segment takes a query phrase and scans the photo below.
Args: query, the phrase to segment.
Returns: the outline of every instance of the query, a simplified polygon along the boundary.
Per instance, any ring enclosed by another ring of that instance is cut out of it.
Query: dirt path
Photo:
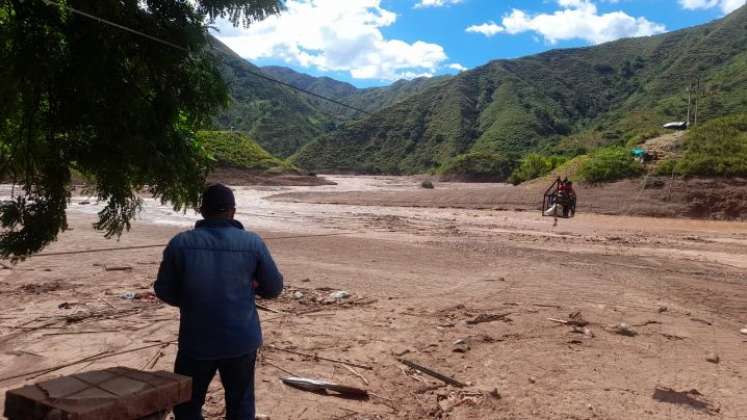
[[[337,186],[303,187],[239,188],[240,220],[266,237],[342,233],[346,235],[267,241],[286,276],[288,289],[280,300],[262,303],[284,314],[262,312],[266,343],[257,377],[258,410],[274,419],[388,419],[392,418],[513,419],[740,419],[746,411],[747,337],[738,332],[747,322],[747,224],[580,214],[576,219],[557,223],[534,212],[289,203],[266,199],[276,193],[417,191],[414,181],[405,178],[339,177]],[[125,349],[176,338],[179,312],[147,297],[160,260],[160,248],[35,258],[0,271],[0,378],[52,366],[105,351]],[[73,229],[47,251],[56,251],[163,243],[195,220],[148,201],[142,220],[118,243],[107,241],[89,227],[97,207],[80,196],[69,213]],[[370,389],[377,395],[364,402],[302,392],[282,385],[277,377],[286,375],[273,364],[295,374],[333,380]],[[34,379],[116,365],[171,370],[176,347],[168,346],[63,369]],[[402,357],[430,367],[471,385],[462,390],[442,384],[397,362]],[[546,318],[568,319],[569,314],[580,311],[592,335],[580,333]],[[216,380],[207,407],[208,418],[220,418],[223,409],[221,388]],[[347,369],[343,365],[290,353],[279,348],[372,367]],[[621,322],[631,324],[636,336],[617,335],[611,327]],[[320,303],[338,289],[353,295],[338,303]],[[1,390],[23,385],[25,377],[0,383]],[[120,296],[129,291],[145,294],[143,299],[127,300]],[[509,315],[489,322],[468,323],[492,315]],[[721,363],[706,362],[706,353],[717,353]],[[130,266],[128,270],[107,272],[106,268]]]

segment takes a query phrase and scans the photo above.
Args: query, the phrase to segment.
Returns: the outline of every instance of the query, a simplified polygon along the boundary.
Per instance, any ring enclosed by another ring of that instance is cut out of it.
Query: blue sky
[[[234,28],[224,22],[216,23],[220,31],[217,36],[242,56],[258,65],[284,65],[312,75],[325,75],[363,87],[385,85],[397,79],[440,74],[451,74],[483,64],[493,59],[518,57],[552,49],[593,45],[623,37],[651,35],[704,23],[719,18],[745,4],[745,0],[287,0],[287,10],[279,16],[270,18],[246,28]]]

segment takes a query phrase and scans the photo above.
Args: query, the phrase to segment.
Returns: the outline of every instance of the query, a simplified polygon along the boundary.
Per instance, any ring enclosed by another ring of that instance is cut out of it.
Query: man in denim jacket
[[[215,184],[208,187],[203,194],[200,211],[204,219],[197,222],[194,229],[179,234],[172,239],[165,250],[154,289],[157,296],[168,304],[179,307],[180,314],[179,346],[174,371],[193,378],[192,401],[175,407],[174,412],[177,420],[200,420],[208,386],[218,370],[225,390],[226,419],[255,420],[254,367],[257,352],[262,340],[260,323],[255,304],[255,295],[265,298],[276,298],[283,289],[283,279],[267,247],[258,235],[244,230],[243,225],[234,219],[235,199],[232,191],[226,186]]]

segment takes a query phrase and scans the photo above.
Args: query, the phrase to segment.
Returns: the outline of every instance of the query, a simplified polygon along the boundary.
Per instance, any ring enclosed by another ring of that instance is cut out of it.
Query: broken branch
[[[340,360],[322,357],[317,355],[304,353],[293,350],[275,346],[273,345],[267,345],[267,347],[277,350],[282,351],[300,356],[306,357],[314,359],[321,360],[333,363],[337,363],[348,366],[355,367],[368,370],[373,370],[373,368],[369,366]]]
[[[409,367],[417,370],[453,386],[461,388],[467,385],[453,378],[440,373],[405,359],[399,359],[399,361]]]
[[[108,351],[96,354],[79,360],[48,368],[31,371],[6,377],[0,378],[0,382],[4,382],[10,380],[31,375],[46,374],[68,367],[88,362],[101,360],[103,359],[117,356],[164,345],[164,342],[135,348],[112,353]],[[176,343],[178,340],[174,340],[167,342],[169,344]]]
[[[355,370],[351,367],[346,365],[342,365],[342,366],[354,375],[358,377],[365,385],[368,385],[369,383],[367,379],[361,374]]]

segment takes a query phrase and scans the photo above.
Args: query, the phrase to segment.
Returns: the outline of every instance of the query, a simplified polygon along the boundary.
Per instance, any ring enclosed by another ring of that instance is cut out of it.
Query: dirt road
[[[297,198],[310,191],[420,194],[416,181],[407,178],[331,177],[337,186],[238,188],[239,220],[269,239],[268,244],[285,274],[288,288],[280,300],[261,303],[280,313],[262,312],[266,346],[257,373],[258,411],[275,419],[422,419],[742,419],[747,411],[747,335],[739,334],[747,320],[747,224],[580,214],[575,219],[554,221],[535,212],[373,206],[321,204],[267,200],[278,193],[294,193]],[[0,272],[0,379],[68,362],[106,351],[124,350],[176,338],[178,312],[147,295],[161,258],[159,247],[135,250],[32,258]],[[72,227],[48,252],[163,243],[197,219],[192,213],[181,215],[148,200],[142,219],[120,242],[107,241],[90,228],[97,206],[84,197],[76,197],[69,213]],[[26,382],[82,370],[118,365],[171,370],[176,348],[169,345],[73,366],[39,376],[31,374],[0,383],[2,392]],[[277,380],[288,372],[364,387],[376,394],[364,402],[290,389]],[[462,389],[451,387],[401,364],[399,358],[415,361],[470,385]],[[206,412],[211,419],[224,413],[219,381],[213,383]],[[580,321],[568,315],[578,312],[588,326],[575,329],[547,318]],[[329,294],[343,289],[349,297],[329,304]],[[626,336],[613,328],[621,322],[630,326]],[[445,187],[462,193],[471,186],[451,184]],[[324,358],[355,363],[352,369]],[[718,354],[719,363],[706,361],[708,353]],[[291,238],[287,236],[339,234],[335,236]],[[138,298],[129,301],[120,296],[133,291]]]

